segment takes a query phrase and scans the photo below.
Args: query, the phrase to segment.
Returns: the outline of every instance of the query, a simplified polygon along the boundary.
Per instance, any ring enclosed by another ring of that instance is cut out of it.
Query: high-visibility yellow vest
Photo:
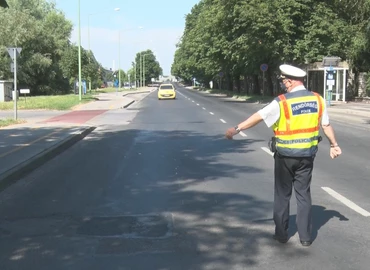
[[[280,118],[273,126],[276,139],[276,147],[277,151],[280,155],[292,157],[310,157],[315,155],[318,149],[320,124],[323,110],[322,98],[319,94],[306,90],[297,91],[281,95],[275,100],[279,102],[280,108]]]

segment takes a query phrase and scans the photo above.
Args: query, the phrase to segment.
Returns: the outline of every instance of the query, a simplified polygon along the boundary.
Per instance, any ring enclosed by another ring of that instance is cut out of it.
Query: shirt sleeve
[[[329,116],[327,111],[326,104],[325,100],[321,97],[323,106],[323,111],[321,121],[321,125],[329,125],[330,121],[329,120]]]
[[[272,102],[260,110],[259,109],[258,113],[264,121],[268,128],[269,127],[270,127],[278,121],[280,117],[280,108],[279,103],[275,100],[272,101]]]

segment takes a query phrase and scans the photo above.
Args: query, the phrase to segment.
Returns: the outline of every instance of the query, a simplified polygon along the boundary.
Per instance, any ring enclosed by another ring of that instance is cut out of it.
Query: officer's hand
[[[342,154],[341,148],[338,146],[334,147],[331,147],[330,150],[330,155],[333,160],[335,158]]]
[[[225,137],[230,140],[234,138],[233,137],[236,133],[236,132],[235,128],[229,128],[226,132]]]

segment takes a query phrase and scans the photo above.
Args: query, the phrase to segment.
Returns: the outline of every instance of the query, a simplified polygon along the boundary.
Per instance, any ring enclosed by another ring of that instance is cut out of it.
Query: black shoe
[[[279,238],[275,235],[273,235],[273,239],[277,241],[278,241],[278,242],[283,244],[288,242],[288,239],[283,239]]]
[[[307,247],[308,247],[313,243],[310,241],[300,241],[302,245],[302,246]]]

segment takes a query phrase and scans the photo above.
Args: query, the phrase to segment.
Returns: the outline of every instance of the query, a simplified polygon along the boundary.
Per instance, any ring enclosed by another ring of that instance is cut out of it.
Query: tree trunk
[[[232,77],[230,73],[227,73],[226,76],[226,89],[227,91],[231,91],[231,92],[233,91],[232,87],[233,85],[232,81]]]
[[[241,86],[240,76],[239,75],[234,77],[234,82],[235,86],[234,88],[236,91],[236,93],[240,94]]]
[[[243,87],[244,91],[248,96],[249,94],[249,77],[246,75],[244,75],[243,83]]]
[[[271,73],[269,68],[265,73],[265,87],[264,92],[265,90],[264,95],[267,96],[273,96],[273,86],[271,78]]]
[[[251,94],[254,95],[261,95],[261,89],[259,81],[258,76],[256,73],[254,76],[253,74],[253,84]]]

